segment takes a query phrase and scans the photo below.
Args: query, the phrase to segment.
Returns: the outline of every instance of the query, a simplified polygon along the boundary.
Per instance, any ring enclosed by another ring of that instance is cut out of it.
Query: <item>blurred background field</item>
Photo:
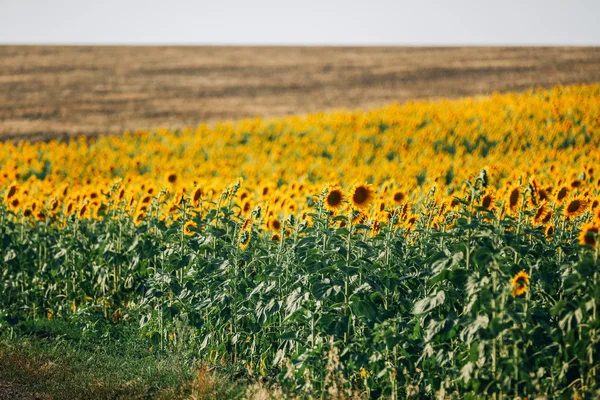
[[[488,95],[495,91],[521,91],[537,86],[548,88],[559,84],[590,83],[600,81],[600,48],[590,47],[242,47],[181,46],[159,47],[97,46],[9,46],[0,46],[0,139],[40,140],[107,133],[121,133],[126,130],[149,129],[165,126],[174,129],[210,122],[259,116],[263,117],[303,114],[340,108],[365,109],[415,99]]]

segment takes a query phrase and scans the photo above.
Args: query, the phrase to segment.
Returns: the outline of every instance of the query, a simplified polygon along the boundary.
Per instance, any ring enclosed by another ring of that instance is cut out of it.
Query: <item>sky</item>
[[[559,45],[600,45],[600,0],[438,0],[364,0],[309,0],[301,1],[269,0],[229,0],[197,1],[189,0],[0,0],[0,44],[121,44],[242,45]]]

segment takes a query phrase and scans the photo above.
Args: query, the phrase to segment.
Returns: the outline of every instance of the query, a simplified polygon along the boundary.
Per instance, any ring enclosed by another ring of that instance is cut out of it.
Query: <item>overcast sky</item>
[[[401,45],[600,45],[600,0],[439,0],[395,0],[314,0],[296,1],[274,0],[222,0],[204,1],[162,0],[0,0],[0,44],[201,44],[366,45],[376,44]]]

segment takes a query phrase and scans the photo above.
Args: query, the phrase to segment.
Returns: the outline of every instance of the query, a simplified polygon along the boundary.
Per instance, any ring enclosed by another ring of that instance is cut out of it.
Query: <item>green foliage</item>
[[[477,398],[598,396],[600,347],[597,309],[600,299],[598,252],[578,245],[576,238],[577,223],[559,224],[551,238],[529,223],[525,210],[517,218],[499,217],[476,205],[487,179],[484,172],[471,187],[470,200],[458,198],[459,208],[445,213],[446,223],[434,229],[430,222],[440,213],[434,201],[426,202],[413,230],[398,221],[398,210],[391,210],[391,221],[374,233],[373,226],[352,222],[352,216],[331,216],[322,207],[323,195],[313,200],[312,224],[292,217],[282,222],[279,242],[257,224],[251,225],[248,249],[240,249],[241,223],[231,202],[200,217],[183,202],[184,217],[168,225],[152,212],[138,226],[127,214],[112,210],[102,220],[73,219],[62,229],[46,221],[34,223],[11,218],[7,210],[1,210],[0,299],[0,327],[6,334],[65,338],[93,343],[118,343],[126,332],[159,352],[174,352],[186,358],[230,369],[240,378],[276,382],[285,392],[326,394],[332,382],[375,398],[397,396]],[[514,296],[511,279],[522,270],[531,277],[524,295]],[[183,235],[183,224],[190,219],[198,225],[194,236]],[[338,356],[340,364],[333,363],[331,354]],[[260,209],[253,214],[259,220]]]

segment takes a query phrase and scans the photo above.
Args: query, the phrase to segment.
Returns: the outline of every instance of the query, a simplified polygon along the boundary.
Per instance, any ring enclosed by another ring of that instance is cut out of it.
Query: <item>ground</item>
[[[145,128],[195,126],[199,123],[259,116],[264,117],[307,113],[339,108],[365,109],[396,101],[401,102],[413,99],[483,95],[498,91],[521,91],[538,85],[546,88],[558,84],[588,83],[600,80],[600,48],[575,47],[571,48],[427,48],[383,47],[377,48],[293,47],[82,47],[0,46],[0,138],[38,140],[82,134],[118,133]]]

